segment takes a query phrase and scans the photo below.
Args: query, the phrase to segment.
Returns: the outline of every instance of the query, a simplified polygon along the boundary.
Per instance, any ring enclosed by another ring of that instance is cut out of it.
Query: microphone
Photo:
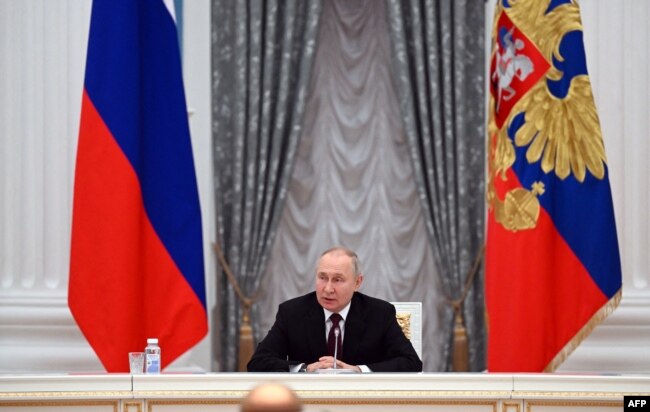
[[[333,368],[336,369],[337,369],[337,356],[338,344],[339,334],[340,332],[338,327],[337,326],[334,330],[335,339],[334,358],[334,363]]]

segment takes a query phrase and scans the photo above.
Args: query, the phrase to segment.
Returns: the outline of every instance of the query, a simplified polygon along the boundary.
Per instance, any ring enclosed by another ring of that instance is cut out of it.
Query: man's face
[[[353,294],[360,286],[363,279],[363,275],[355,276],[352,264],[351,258],[340,252],[334,251],[321,257],[316,272],[316,293],[319,304],[324,308],[332,312],[338,313],[351,301]]]

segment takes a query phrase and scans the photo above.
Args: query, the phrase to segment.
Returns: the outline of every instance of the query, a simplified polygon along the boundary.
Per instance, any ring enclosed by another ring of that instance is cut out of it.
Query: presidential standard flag
[[[171,1],[155,0],[93,0],[75,176],[69,291],[69,306],[78,325],[108,372],[128,372],[128,351],[143,351],[148,337],[160,338],[163,368],[201,340],[207,332],[207,326],[200,208],[187,117],[177,33]]]
[[[488,316],[488,371],[529,372],[553,371],[602,320],[615,309],[621,298],[621,270],[608,170],[602,137],[585,61],[582,26],[577,2],[569,0],[498,0],[495,13],[490,80],[490,108],[488,130],[488,224],[486,258],[486,300]]]

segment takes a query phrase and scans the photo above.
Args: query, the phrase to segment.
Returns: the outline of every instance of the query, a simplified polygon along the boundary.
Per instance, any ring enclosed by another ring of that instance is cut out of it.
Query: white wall
[[[91,0],[0,0],[0,372],[44,372],[94,371],[103,370],[71,318],[66,302],[73,175]],[[650,370],[650,256],[650,221],[647,210],[650,202],[650,174],[648,168],[650,129],[650,67],[648,63],[650,3],[645,0],[581,0],[588,63],[601,120],[610,169],[624,274],[624,295],[620,308],[587,339],[560,369],[567,371],[586,371],[633,372]],[[209,296],[214,296],[214,261],[210,244],[214,238],[210,132],[209,0],[189,0],[185,2],[184,64],[186,87],[202,210]],[[219,370],[212,358],[208,337],[188,355],[177,361],[176,369]],[[487,13],[491,23],[492,9],[489,5]]]
[[[0,0],[0,83],[0,159],[2,171],[0,188],[0,371],[103,370],[74,323],[67,307],[67,287],[74,164],[90,11],[90,1],[73,0],[57,1],[20,1]]]

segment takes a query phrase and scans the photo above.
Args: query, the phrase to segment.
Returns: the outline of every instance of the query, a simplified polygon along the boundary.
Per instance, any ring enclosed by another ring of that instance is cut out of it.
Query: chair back
[[[422,302],[390,302],[396,307],[396,316],[399,324],[407,337],[411,342],[418,356],[422,359]]]

